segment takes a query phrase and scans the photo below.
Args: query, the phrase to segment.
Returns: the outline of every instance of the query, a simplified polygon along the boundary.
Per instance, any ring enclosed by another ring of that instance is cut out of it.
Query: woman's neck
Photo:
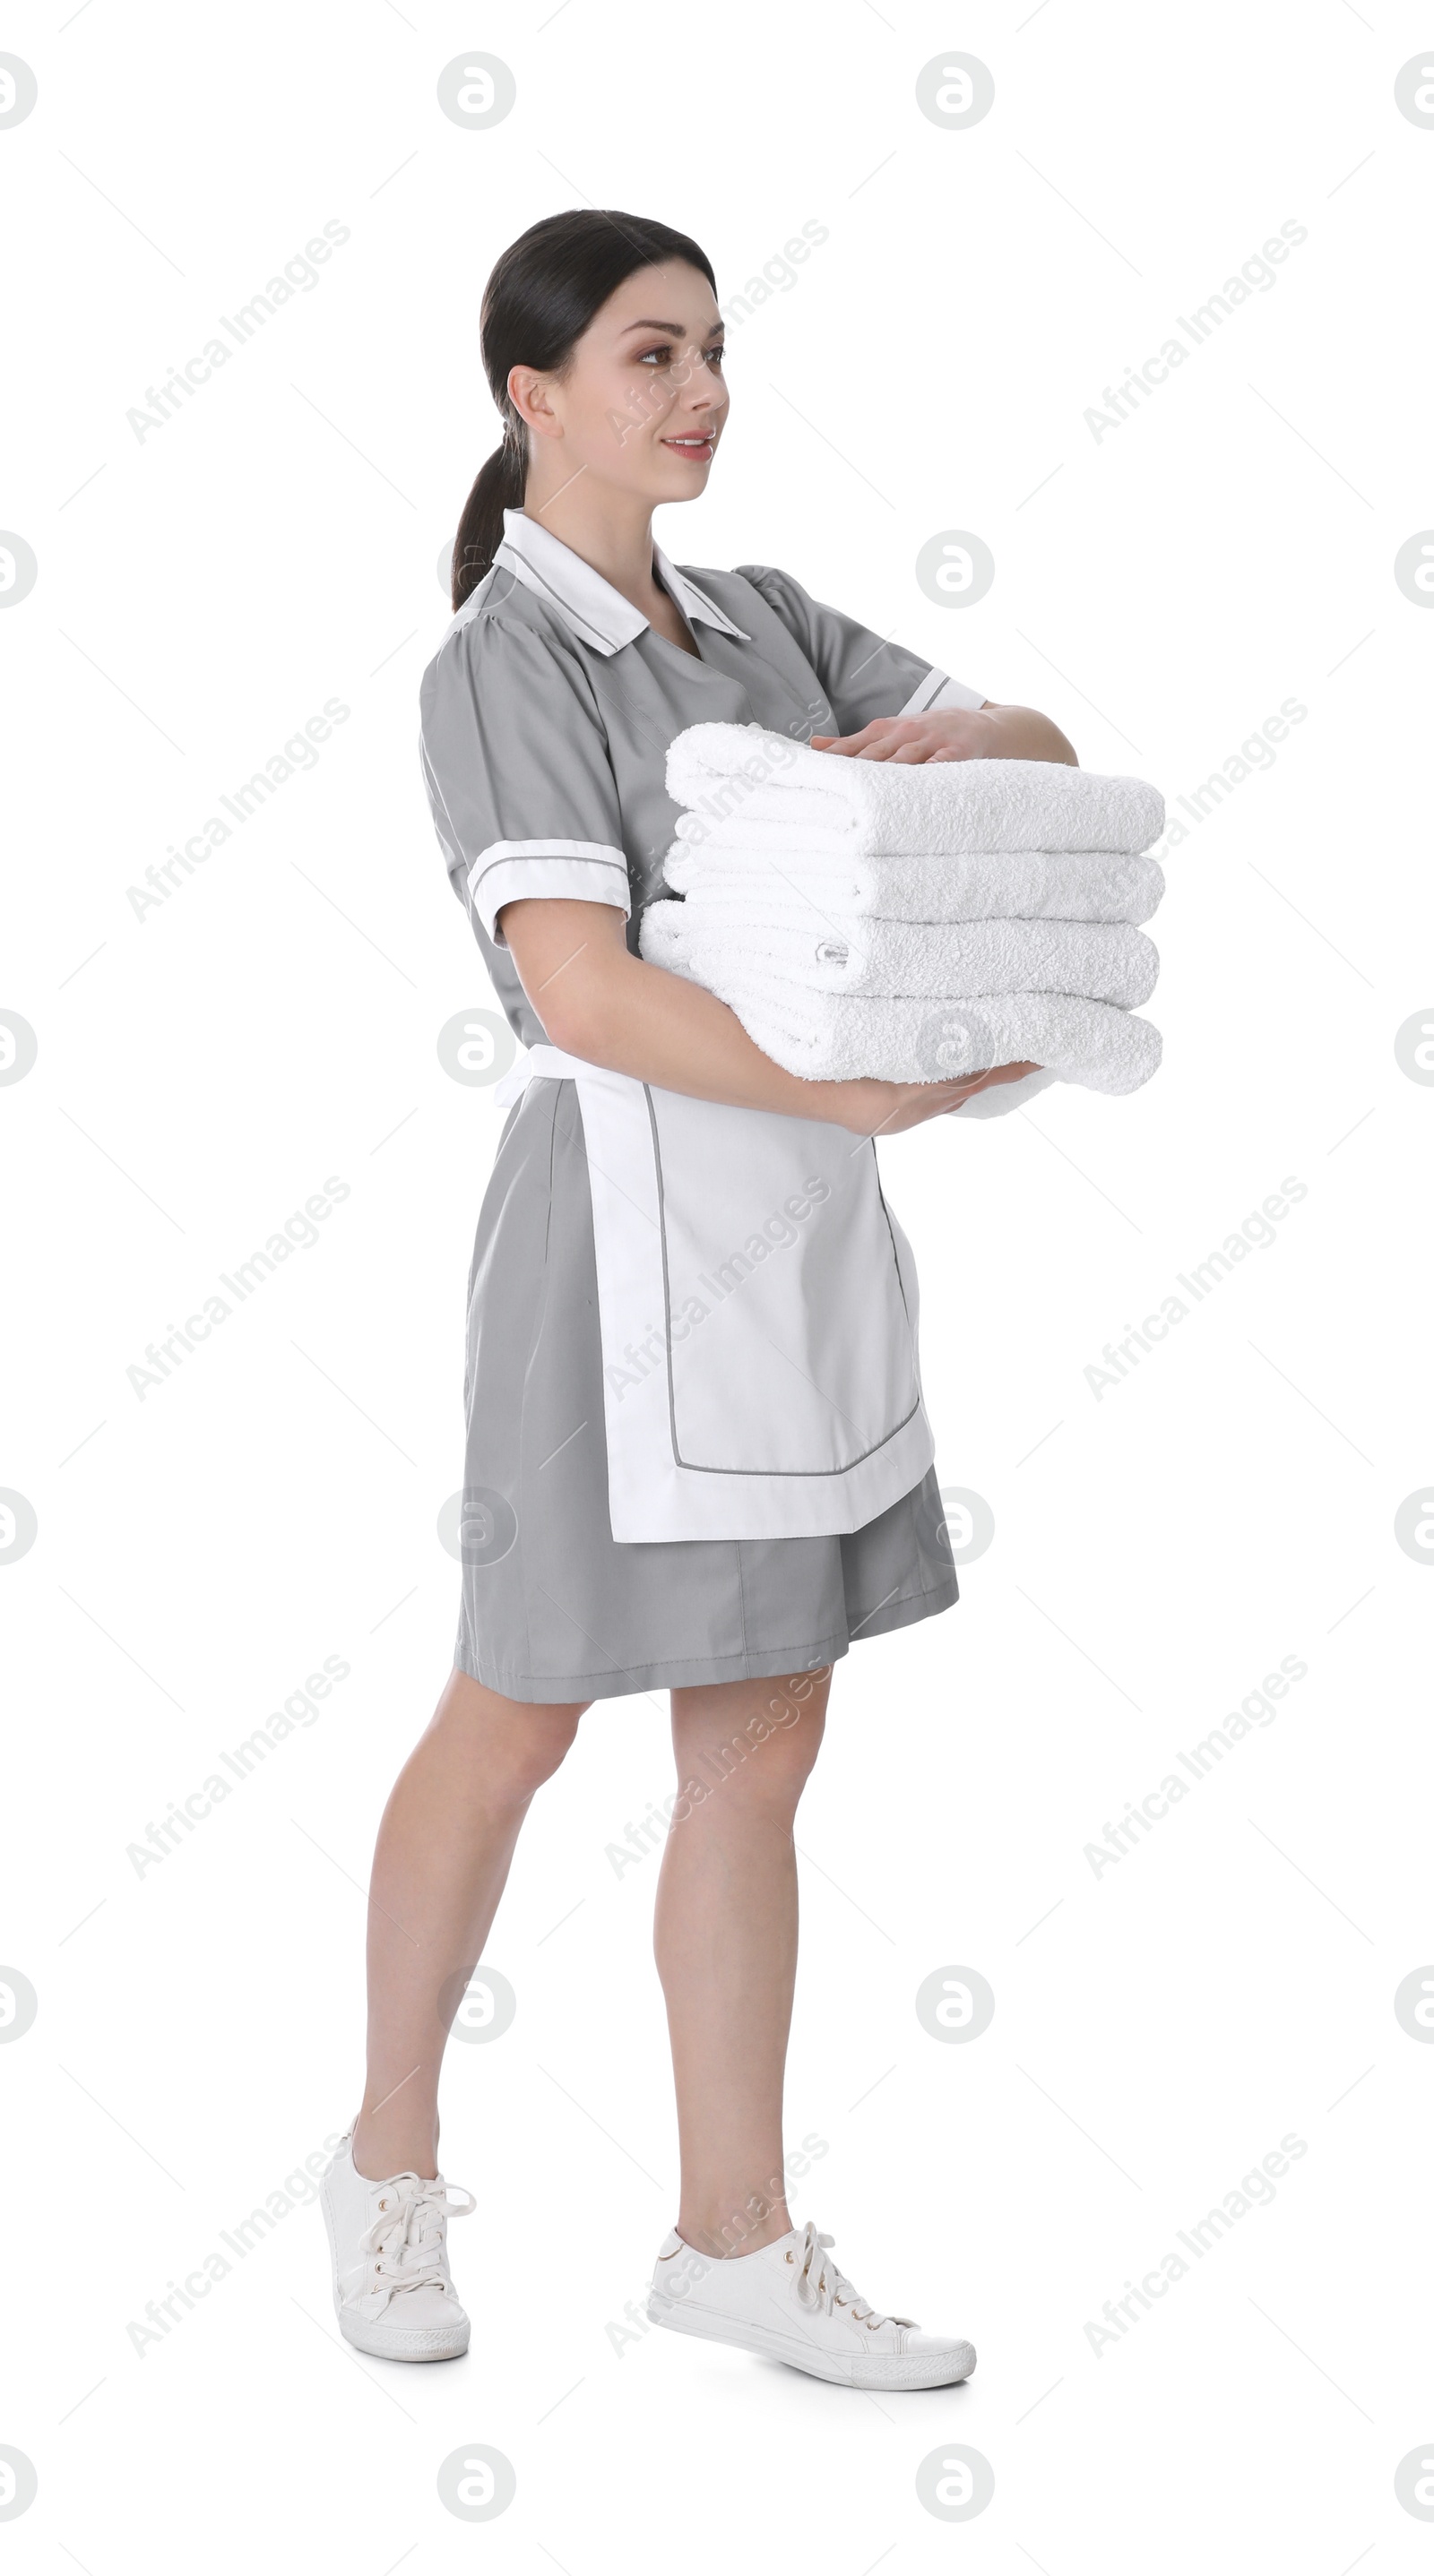
[[[645,615],[651,613],[654,601],[663,598],[653,571],[652,506],[636,494],[631,496],[593,485],[581,472],[544,493],[530,481],[523,504],[523,511],[578,555]]]

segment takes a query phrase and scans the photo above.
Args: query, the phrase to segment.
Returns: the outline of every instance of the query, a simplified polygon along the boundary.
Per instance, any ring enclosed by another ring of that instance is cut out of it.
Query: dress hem
[[[570,1701],[606,1699],[655,1691],[799,1674],[842,1659],[853,1643],[894,1631],[948,1608],[960,1599],[955,1575],[938,1584],[884,1605],[855,1628],[815,1645],[719,1657],[696,1657],[585,1675],[500,1677],[474,1668],[479,1656],[465,1661],[461,1636],[454,1655],[454,1668],[497,1694],[529,1705],[562,1705]]]

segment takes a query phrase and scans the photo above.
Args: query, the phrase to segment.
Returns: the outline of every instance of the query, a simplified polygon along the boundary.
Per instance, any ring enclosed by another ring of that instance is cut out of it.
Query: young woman
[[[955,1109],[976,1090],[1032,1070],[1008,1065],[965,1083],[804,1082],[767,1059],[716,997],[641,960],[637,935],[678,819],[663,780],[668,744],[694,721],[748,722],[842,758],[923,761],[1003,756],[1074,762],[1072,747],[1045,716],[991,703],[768,568],[681,570],[652,541],[653,510],[703,493],[729,412],[713,270],[695,242],[655,221],[595,210],[540,221],[500,257],[482,303],[483,362],[505,428],[464,509],[454,556],[454,620],[422,683],[422,756],[437,833],[505,1013],[528,1052],[479,1217],[469,1296],[462,1602],[453,1673],[382,1817],[370,1889],[368,2071],[362,2106],[323,2186],[342,2334],[365,2353],[421,2361],[462,2353],[470,2331],[447,2265],[446,2217],[475,2206],[437,2173],[437,2080],[448,2028],[488,1936],[524,1816],[594,1698],[670,1690],[677,1788],[656,1897],[655,1950],[669,2017],[681,2144],[681,2205],[654,2267],[654,2320],[779,2357],[820,2376],[874,2388],[943,2385],[975,2366],[970,2344],[874,2310],[829,2259],[830,2237],[792,2223],[783,2185],[782,2089],[798,1937],[793,1811],[820,1744],[832,1667],[850,1645],[943,1610],[958,1598],[917,1372],[911,1255],[882,1198],[872,1139]]]

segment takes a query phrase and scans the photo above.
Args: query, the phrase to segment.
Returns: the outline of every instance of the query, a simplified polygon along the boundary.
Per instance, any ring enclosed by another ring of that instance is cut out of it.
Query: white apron
[[[535,1076],[575,1081],[590,1174],[603,1366],[611,1528],[614,1541],[727,1540],[834,1535],[860,1528],[921,1482],[935,1452],[918,1379],[916,1275],[910,1249],[881,1192],[873,1143],[832,1125],[691,1099],[592,1065],[546,1044],[534,1047],[497,1088],[496,1102],[507,1107]]]

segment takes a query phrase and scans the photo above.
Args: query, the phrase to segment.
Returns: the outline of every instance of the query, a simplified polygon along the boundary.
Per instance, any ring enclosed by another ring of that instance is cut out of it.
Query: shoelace
[[[444,2248],[444,2229],[447,2216],[465,2217],[476,2209],[476,2196],[441,2180],[409,2173],[397,2177],[384,2188],[373,2224],[359,2237],[360,2252],[372,2258],[372,2272],[365,2285],[365,2298],[377,2298],[383,2306],[394,2293],[433,2285],[451,2293]]]
[[[810,2220],[803,2228],[799,2255],[788,2251],[787,2262],[797,2266],[793,2289],[800,2305],[822,2308],[829,2317],[838,2305],[849,2308],[853,2322],[874,2331],[884,2324],[911,2326],[915,2320],[887,2317],[864,2300],[839,2268],[825,2259],[825,2250],[834,2244],[833,2236],[818,2231]]]

